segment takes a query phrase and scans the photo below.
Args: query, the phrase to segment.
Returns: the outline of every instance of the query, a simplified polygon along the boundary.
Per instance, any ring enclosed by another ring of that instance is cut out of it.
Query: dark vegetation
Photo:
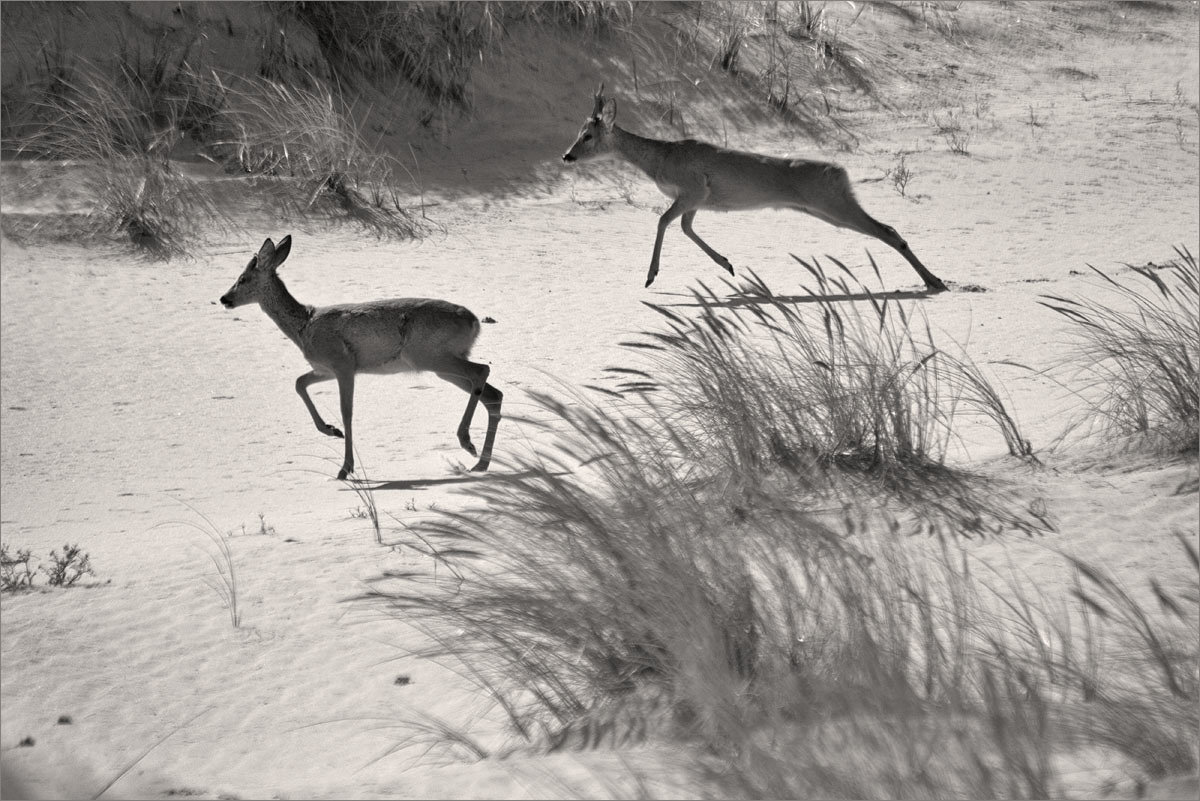
[[[245,213],[231,208],[230,195],[271,214],[349,221],[383,236],[419,237],[429,229],[415,156],[404,142],[381,143],[397,114],[419,121],[418,135],[439,137],[472,112],[477,71],[502,53],[516,30],[551,31],[608,60],[656,123],[689,135],[698,125],[684,107],[698,87],[724,87],[726,99],[737,97],[742,113],[757,109],[820,140],[832,137],[853,148],[855,139],[842,123],[827,88],[847,88],[870,102],[887,103],[880,80],[894,78],[876,49],[853,40],[861,8],[848,17],[823,2],[650,4],[599,0],[568,2],[305,2],[242,4],[166,5],[5,3],[5,64],[0,139],[5,157],[38,160],[11,174],[22,188],[52,193],[61,183],[81,184],[82,209],[67,219],[48,220],[33,233],[12,218],[5,221],[9,234],[115,238],[159,259],[183,255],[206,234],[239,224]],[[950,11],[930,4],[885,4],[953,42],[968,41]],[[246,180],[231,192],[227,182],[198,179],[194,165],[209,162]],[[63,165],[88,165],[81,180]]]

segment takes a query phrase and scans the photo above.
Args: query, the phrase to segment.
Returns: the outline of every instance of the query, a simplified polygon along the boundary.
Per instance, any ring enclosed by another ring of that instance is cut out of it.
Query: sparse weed
[[[216,552],[206,551],[216,571],[216,578],[205,576],[205,582],[218,596],[228,612],[231,624],[235,628],[240,628],[242,620],[240,605],[239,586],[230,543],[230,537],[219,529],[210,518],[185,501],[179,501],[203,520],[204,525],[190,520],[170,521],[157,524],[155,528],[167,526],[186,526],[202,533],[214,547]]]
[[[1031,103],[1028,107],[1028,113],[1027,124],[1031,130],[1043,127],[1045,124],[1032,105]]]
[[[356,459],[358,478],[347,477],[341,481],[356,494],[362,503],[351,515],[356,518],[369,520],[371,522],[375,540],[377,544],[382,544],[382,533],[374,490],[361,459]]]
[[[945,135],[945,139],[951,152],[957,155],[969,155],[969,144],[972,136],[970,132],[963,130],[949,132]]]
[[[1182,151],[1190,153],[1196,153],[1195,149],[1191,147],[1185,127],[1182,119],[1176,117],[1174,135],[1177,145]]]
[[[907,167],[905,154],[900,154],[897,164],[889,168],[885,172],[885,178],[889,180],[894,189],[902,196],[906,196],[906,188],[915,173]]]
[[[1176,108],[1183,108],[1190,104],[1182,87],[1182,81],[1180,80],[1176,82],[1171,102],[1171,105]]]
[[[935,112],[933,116],[934,124],[937,134],[941,136],[952,153],[959,155],[969,155],[968,147],[972,137],[972,133],[963,127],[955,111],[951,111],[947,120],[943,122]]]
[[[258,516],[260,523],[259,530],[248,532],[244,524],[241,526],[242,536],[252,535],[261,536],[275,536],[277,533],[275,527],[265,523],[265,515],[260,512]]]

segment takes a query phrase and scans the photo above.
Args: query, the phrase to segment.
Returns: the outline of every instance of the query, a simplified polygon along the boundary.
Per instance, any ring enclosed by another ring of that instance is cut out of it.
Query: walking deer
[[[490,367],[467,360],[481,328],[477,317],[464,307],[441,300],[424,298],[405,298],[318,307],[299,303],[289,292],[276,272],[291,250],[290,234],[276,246],[268,237],[232,287],[219,301],[228,309],[255,302],[299,348],[313,369],[296,379],[295,388],[320,433],[343,438],[343,431],[323,421],[308,394],[310,384],[337,379],[345,443],[344,461],[337,477],[342,480],[354,471],[352,436],[352,408],[356,373],[383,374],[430,371],[468,393],[469,399],[457,431],[459,443],[470,454],[477,455],[468,430],[478,402],[482,401],[488,415],[486,437],[474,471],[485,471],[489,465],[504,395],[487,382]]]
[[[831,224],[871,236],[894,248],[911,264],[931,292],[947,291],[945,284],[922,264],[896,230],[870,217],[856,201],[845,168],[831,163],[799,159],[785,159],[723,148],[695,140],[665,141],[635,135],[615,125],[616,102],[603,96],[603,83],[594,95],[594,107],[572,146],[562,157],[566,163],[606,156],[623,159],[648,175],[673,202],[660,217],[646,285],[650,286],[657,276],[664,233],[669,224],[679,217],[682,231],[713,260],[733,275],[732,264],[693,232],[692,221],[700,209],[723,211],[780,208],[799,210]]]

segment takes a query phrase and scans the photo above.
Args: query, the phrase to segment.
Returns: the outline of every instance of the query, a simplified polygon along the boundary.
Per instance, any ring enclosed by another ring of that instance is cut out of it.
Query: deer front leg
[[[663,240],[667,227],[684,213],[686,207],[682,198],[678,198],[662,215],[658,222],[657,233],[648,274],[645,286],[648,287],[652,285],[659,271],[660,256]]]
[[[353,371],[340,372],[337,376],[343,425],[345,430],[345,450],[343,466],[336,477],[341,480],[354,471],[354,463],[352,437],[352,415],[354,384],[354,375]]]
[[[690,219],[684,215],[694,215],[697,210],[702,207],[709,195],[707,180],[703,175],[689,175],[680,188],[679,193],[672,204],[661,216],[658,223],[657,234],[650,267],[645,287],[650,287],[658,273],[661,249],[665,232],[670,223],[682,216],[689,221],[684,230],[690,232]],[[715,259],[723,259],[695,236],[692,237]]]
[[[708,256],[732,275],[734,274],[734,269],[728,259],[714,250],[693,231],[692,223],[697,211],[693,209],[682,215],[681,222],[681,227],[685,234],[701,248]]]
[[[300,396],[312,418],[318,431],[329,436],[343,437],[342,432],[337,428],[324,422],[320,416],[308,393],[307,389],[310,385],[334,379],[333,375],[311,371],[297,378],[295,385],[296,391]]]

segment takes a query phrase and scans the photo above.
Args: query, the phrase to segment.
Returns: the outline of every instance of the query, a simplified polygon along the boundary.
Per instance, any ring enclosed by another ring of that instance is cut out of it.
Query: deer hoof
[[[337,476],[337,480],[346,480],[348,474],[353,472],[353,467],[343,467],[339,472]]]
[[[475,466],[470,469],[470,472],[486,472],[489,466],[490,461],[485,459],[481,459]]]
[[[343,433],[336,427],[327,424],[319,431],[329,436],[340,438],[344,438]]]

